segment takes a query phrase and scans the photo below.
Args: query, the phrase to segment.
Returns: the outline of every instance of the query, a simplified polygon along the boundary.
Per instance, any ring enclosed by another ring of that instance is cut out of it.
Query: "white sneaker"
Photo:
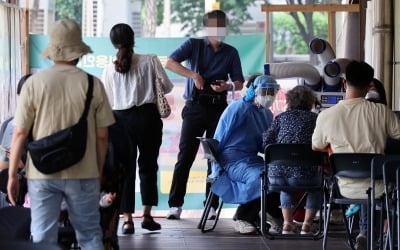
[[[255,226],[248,222],[243,220],[237,220],[234,222],[234,226],[235,232],[237,232],[241,234],[251,234],[256,232],[257,231]]]
[[[182,212],[182,208],[180,207],[171,207],[168,212],[166,216],[166,219],[174,219],[179,220]]]
[[[269,232],[270,231],[272,233],[281,233],[282,231],[283,221],[281,219],[273,217],[273,216],[268,213],[267,212],[266,218],[267,222],[270,226]]]
[[[212,207],[211,207],[209,212],[208,219],[209,220],[215,220],[217,215],[215,209]]]

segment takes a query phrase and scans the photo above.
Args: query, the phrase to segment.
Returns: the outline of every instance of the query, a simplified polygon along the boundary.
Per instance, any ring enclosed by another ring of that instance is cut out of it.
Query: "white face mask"
[[[312,107],[311,112],[318,114],[320,113],[320,109],[314,108],[313,109]]]
[[[378,101],[380,100],[380,96],[378,92],[375,90],[371,90],[369,91],[368,91],[365,97],[365,99],[369,100],[373,100]]]
[[[213,40],[214,40],[220,43],[224,40],[227,33],[227,31],[226,27],[205,27],[204,31],[206,36]]]
[[[269,95],[265,96],[257,96],[257,97],[256,101],[263,107],[266,109],[269,109],[275,100],[275,96],[272,96]]]

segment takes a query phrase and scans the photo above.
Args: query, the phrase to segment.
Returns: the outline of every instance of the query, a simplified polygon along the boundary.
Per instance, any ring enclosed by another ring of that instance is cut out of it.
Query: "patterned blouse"
[[[278,115],[277,115],[269,129],[263,134],[263,146],[273,143],[311,143],[312,135],[316,124],[317,114],[310,111],[294,109],[295,110],[289,110]],[[268,177],[284,177],[305,178],[313,176],[317,173],[317,166],[313,167],[289,166],[269,165]]]

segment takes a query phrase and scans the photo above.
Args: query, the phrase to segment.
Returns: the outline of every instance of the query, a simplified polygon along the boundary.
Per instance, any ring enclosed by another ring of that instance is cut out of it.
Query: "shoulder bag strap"
[[[93,76],[89,74],[87,74],[88,78],[88,89],[86,95],[85,106],[84,111],[80,119],[81,120],[83,120],[87,118],[88,113],[90,106],[93,95]]]
[[[203,65],[204,65],[203,63],[204,47],[204,39],[199,39],[199,46],[198,63],[198,72],[201,76],[204,70]]]

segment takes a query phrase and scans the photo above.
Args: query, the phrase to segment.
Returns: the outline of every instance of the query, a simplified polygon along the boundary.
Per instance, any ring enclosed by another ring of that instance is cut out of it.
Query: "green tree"
[[[187,31],[187,36],[193,35],[200,30],[203,26],[202,22],[202,18],[205,12],[204,1],[194,0],[173,0],[171,8],[172,12],[172,21],[183,24],[182,30]],[[247,7],[255,2],[257,0],[223,0],[225,1],[220,1],[221,9],[229,15],[229,22],[228,29],[233,33],[240,33],[239,27],[244,21],[252,19],[250,15],[247,10]]]
[[[56,0],[55,9],[56,7],[56,20],[66,18],[72,19],[76,21],[77,23],[81,24],[82,16],[82,0]]]
[[[278,12],[273,14],[272,20],[273,26],[273,42],[274,52],[278,54],[308,54],[308,42],[310,41],[305,41],[299,30],[298,25],[292,17],[287,13]],[[312,35],[313,33],[316,37],[327,38],[327,17],[326,13],[318,13],[313,14],[312,18],[313,28]],[[299,18],[301,25],[305,25],[305,20],[301,15]]]

